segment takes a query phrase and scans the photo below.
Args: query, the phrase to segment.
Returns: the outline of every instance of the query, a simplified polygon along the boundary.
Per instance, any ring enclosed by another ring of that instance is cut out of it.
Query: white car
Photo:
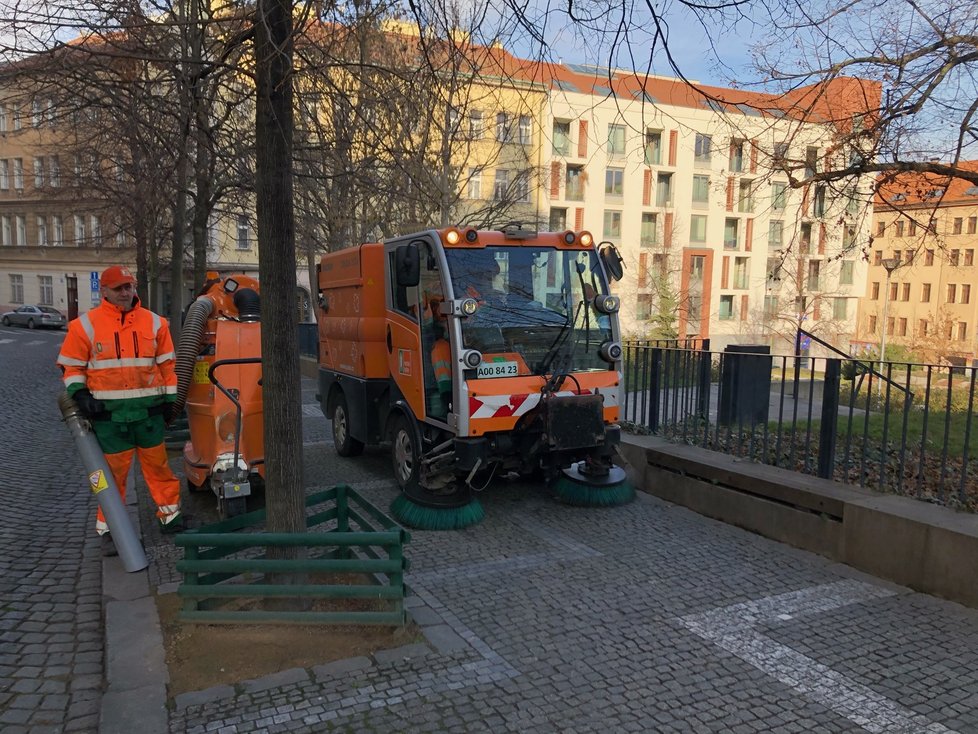
[[[66,326],[67,320],[64,314],[49,306],[37,305],[24,305],[12,311],[5,313],[0,317],[0,321],[4,326],[19,325],[32,329],[42,327],[58,329],[62,329]]]

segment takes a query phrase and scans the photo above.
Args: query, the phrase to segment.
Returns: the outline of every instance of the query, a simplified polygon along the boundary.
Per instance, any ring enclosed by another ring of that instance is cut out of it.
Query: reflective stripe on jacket
[[[137,299],[134,309],[124,312],[107,301],[70,322],[57,362],[62,367],[64,384],[69,395],[87,387],[95,398],[106,402],[106,407],[115,420],[128,421],[145,419],[147,408],[176,399],[177,383],[174,348],[166,320],[141,306]]]

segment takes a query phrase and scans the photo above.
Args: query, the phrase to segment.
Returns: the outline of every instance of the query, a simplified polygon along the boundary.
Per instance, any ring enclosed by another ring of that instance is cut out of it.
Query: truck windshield
[[[609,365],[598,357],[598,345],[612,338],[611,317],[596,310],[593,304],[594,296],[609,293],[594,252],[523,246],[519,247],[490,247],[483,249],[450,249],[446,254],[455,299],[474,298],[480,305],[475,314],[461,320],[464,346],[482,351],[486,368],[479,371],[482,377],[521,374],[547,374],[609,369]]]

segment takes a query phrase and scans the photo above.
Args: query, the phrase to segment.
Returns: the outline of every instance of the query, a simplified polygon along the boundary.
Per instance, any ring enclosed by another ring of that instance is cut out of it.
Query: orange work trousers
[[[126,494],[126,483],[134,455],[138,455],[140,466],[151,495],[158,508],[156,515],[162,520],[179,511],[180,493],[179,480],[169,467],[166,448],[164,442],[150,448],[137,447],[120,452],[104,454],[124,503]],[[101,534],[109,529],[100,508],[97,513],[96,530]]]

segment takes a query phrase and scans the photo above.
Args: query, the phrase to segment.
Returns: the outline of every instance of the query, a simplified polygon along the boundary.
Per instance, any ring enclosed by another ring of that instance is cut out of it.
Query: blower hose
[[[178,378],[177,397],[175,404],[176,415],[183,411],[191,382],[196,361],[206,325],[213,308],[213,301],[205,296],[200,296],[189,306],[177,350],[175,370]]]
[[[256,322],[260,321],[260,296],[254,289],[248,288],[241,288],[234,293],[233,298],[233,302],[238,311],[239,317],[242,322]]]

